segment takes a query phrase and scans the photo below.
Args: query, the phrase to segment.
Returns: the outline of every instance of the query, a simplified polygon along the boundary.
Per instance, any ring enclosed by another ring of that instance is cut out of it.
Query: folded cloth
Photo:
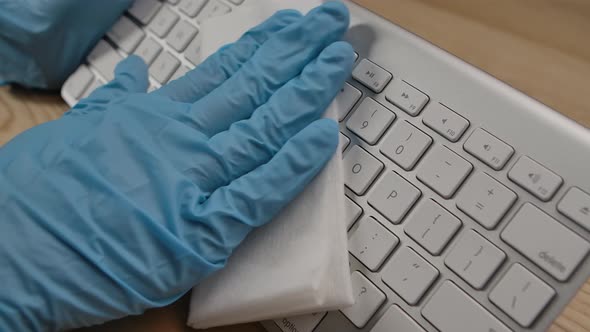
[[[353,304],[347,249],[347,238],[344,214],[344,192],[341,153],[339,149],[326,167],[295,201],[270,223],[252,233],[232,255],[225,268],[206,279],[193,289],[187,325],[196,328],[203,328],[292,316],[335,309]],[[304,13],[323,2],[318,0],[258,0],[247,2],[232,13],[205,21],[200,32],[202,38],[201,55],[203,59],[214,52],[221,46],[235,40],[249,28],[261,22],[280,9],[291,8],[299,10]],[[325,113],[327,117],[337,118],[338,105],[334,102]]]

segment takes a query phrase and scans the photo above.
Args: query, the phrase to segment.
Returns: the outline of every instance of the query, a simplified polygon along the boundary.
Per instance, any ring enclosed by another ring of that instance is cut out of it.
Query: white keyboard
[[[490,332],[546,330],[590,275],[587,253],[590,249],[590,178],[585,170],[590,163],[590,134],[588,130],[408,32],[354,4],[348,3],[353,17],[362,24],[351,29],[347,37],[359,55],[353,75],[340,94],[341,147],[344,157],[352,280],[356,298],[354,306],[337,311],[275,320],[262,323],[269,331],[298,332],[397,331]],[[69,79],[62,90],[62,97],[71,105],[111,78],[115,64],[129,53],[139,54],[150,66],[151,90],[178,77],[199,63],[199,22],[209,17],[228,13],[245,0],[138,0],[88,56],[87,61]]]

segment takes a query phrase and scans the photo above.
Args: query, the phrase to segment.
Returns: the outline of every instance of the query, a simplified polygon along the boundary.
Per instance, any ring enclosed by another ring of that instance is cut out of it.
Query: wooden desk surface
[[[587,35],[590,30],[590,0],[432,0],[355,0],[359,3],[493,75],[590,128],[590,40]],[[59,117],[67,108],[58,95],[33,93],[7,88],[0,88],[0,146],[18,133],[34,125]],[[185,326],[188,299],[186,295],[182,300],[166,308],[150,310],[142,316],[126,318],[98,327],[80,330],[85,332],[114,331],[193,331]],[[590,331],[590,280],[584,286],[551,328],[552,332],[571,332]],[[257,323],[238,326],[211,329],[210,332],[264,332]]]

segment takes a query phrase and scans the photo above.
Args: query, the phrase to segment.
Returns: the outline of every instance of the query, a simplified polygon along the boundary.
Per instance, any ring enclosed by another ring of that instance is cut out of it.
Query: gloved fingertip
[[[251,29],[245,33],[243,38],[252,38],[259,43],[263,43],[269,36],[269,32],[275,32],[280,30],[300,20],[303,16],[299,11],[291,9],[287,9],[278,11],[261,24]]]
[[[127,92],[146,92],[149,85],[148,68],[146,64],[142,58],[136,55],[130,55],[118,63],[115,69],[115,80],[119,82]]]
[[[303,17],[302,13],[297,10],[293,9],[284,9],[278,11],[271,16],[270,19],[284,22],[288,24],[292,23],[297,20]]]
[[[349,10],[345,4],[340,1],[329,1],[317,7],[314,10],[310,11],[310,15],[316,15],[320,17],[327,16],[344,25],[348,27],[350,20],[350,15]]]
[[[126,73],[147,73],[147,69],[148,71],[147,65],[144,60],[140,57],[136,55],[132,54],[118,63],[115,69],[115,75]]]
[[[326,47],[319,57],[320,61],[324,62],[335,63],[345,66],[348,68],[352,68],[355,60],[354,49],[348,42],[344,41],[338,41],[333,43]]]

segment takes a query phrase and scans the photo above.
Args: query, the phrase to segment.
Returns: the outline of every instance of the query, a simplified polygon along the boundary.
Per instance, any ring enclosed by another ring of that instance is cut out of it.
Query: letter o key
[[[352,168],[352,172],[355,174],[356,174],[360,173],[362,169],[362,165],[358,163],[355,163]]]

